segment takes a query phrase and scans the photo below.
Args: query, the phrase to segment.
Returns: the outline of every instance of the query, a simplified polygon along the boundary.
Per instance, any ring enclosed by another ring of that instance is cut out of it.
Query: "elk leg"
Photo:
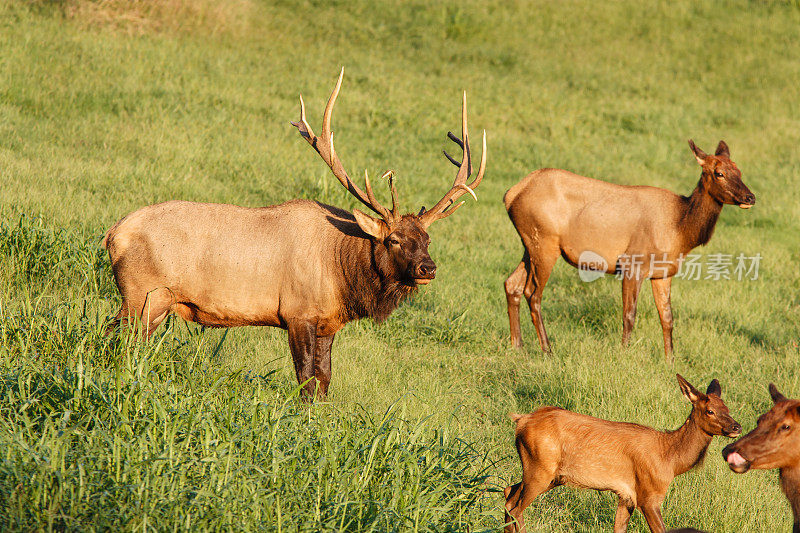
[[[643,278],[624,275],[622,282],[623,316],[623,332],[622,345],[627,346],[635,323],[638,297],[643,280]]]
[[[146,329],[142,332],[145,338],[149,338],[160,323],[166,318],[175,302],[175,298],[173,293],[168,287],[162,287],[152,290],[147,293],[141,313],[141,320]]]
[[[517,449],[522,465],[523,473],[521,482],[505,489],[504,493],[506,497],[505,510],[506,522],[505,533],[525,532],[525,527],[523,515],[524,511],[534,499],[554,486],[553,482],[557,466],[556,464],[546,465],[537,459],[534,453],[524,441],[517,440]]]
[[[114,318],[106,327],[104,334],[107,336],[113,333],[123,322],[127,325],[130,317],[136,315],[132,311],[127,300],[123,299],[120,309]]]
[[[506,513],[506,522],[505,533],[525,533],[526,530],[523,515],[524,511],[532,502],[537,497],[547,491],[552,487],[552,476],[545,472],[539,471],[534,474],[527,477],[523,471],[523,481],[508,488],[503,492],[507,493],[507,500],[505,505]]]
[[[662,279],[651,279],[651,283],[655,302],[658,311],[663,334],[665,356],[668,360],[673,354],[673,342],[672,338],[673,320],[670,297],[671,289],[671,278],[664,278]]]
[[[642,511],[652,533],[665,533],[666,531],[659,505],[648,504],[648,505],[642,507]]]
[[[507,301],[507,308],[510,326],[510,337],[511,343],[514,348],[520,348],[522,347],[519,307],[528,274],[526,266],[529,262],[527,251],[522,260],[513,272],[507,279],[504,284]]]
[[[314,394],[316,386],[314,370],[314,354],[316,343],[316,329],[315,325],[308,321],[298,321],[289,323],[287,328],[290,348],[297,378],[299,384],[304,384],[301,394],[305,401],[313,401]]]
[[[517,529],[517,525],[523,526],[523,524],[517,522],[511,514],[511,509],[515,506],[518,499],[520,491],[522,487],[522,482],[504,488],[504,495],[506,499],[505,512],[505,518],[504,522],[506,525],[503,533],[514,533]]]
[[[334,335],[331,335],[322,337],[316,336],[316,345],[314,361],[314,374],[318,384],[317,393],[319,399],[321,400],[325,398],[331,378],[332,373],[331,364],[331,351]]]
[[[530,265],[528,269],[528,277],[524,292],[529,304],[532,321],[536,330],[542,350],[546,352],[550,352],[550,345],[541,314],[541,302],[542,294],[560,252],[556,245],[553,251],[541,245],[537,249],[538,254],[530,254]]]
[[[631,515],[635,509],[635,504],[630,500],[621,496],[619,498],[618,505],[615,516],[614,533],[623,533],[627,531],[627,529]]]

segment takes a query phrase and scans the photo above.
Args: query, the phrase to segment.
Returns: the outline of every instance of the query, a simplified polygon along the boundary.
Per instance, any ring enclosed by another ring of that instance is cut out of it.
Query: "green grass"
[[[610,419],[634,421],[660,428],[676,428],[689,412],[673,376],[678,371],[699,388],[718,377],[732,414],[749,430],[770,402],[765,385],[772,381],[788,396],[800,397],[797,363],[800,352],[800,192],[796,186],[800,137],[800,10],[795,2],[476,2],[442,5],[420,2],[233,2],[227,17],[127,27],[70,15],[70,2],[6,2],[0,5],[0,377],[0,529],[54,529],[399,530],[487,530],[500,526],[502,499],[495,489],[520,479],[509,413],[551,404]],[[259,206],[305,196],[344,207],[356,206],[288,122],[297,119],[301,91],[315,128],[341,65],[347,69],[334,120],[338,151],[352,176],[395,169],[402,203],[410,212],[436,201],[449,187],[455,170],[441,155],[447,130],[458,130],[461,89],[468,90],[472,133],[487,129],[490,158],[478,201],[432,227],[431,254],[438,266],[437,279],[380,326],[368,321],[350,323],[336,337],[329,403],[308,409],[298,403],[285,333],[276,329],[207,330],[173,320],[148,343],[103,337],[104,322],[120,303],[99,238],[113,222],[142,205],[175,198]],[[536,167],[558,167],[620,183],[657,185],[687,195],[700,175],[686,139],[710,152],[724,138],[758,202],[750,212],[725,207],[713,238],[702,253],[762,254],[758,281],[676,280],[674,287],[676,362],[663,361],[660,327],[648,289],[644,289],[632,346],[620,348],[620,286],[613,278],[583,284],[574,270],[560,261],[545,292],[543,310],[555,351],[545,356],[523,311],[524,351],[510,349],[502,283],[523,252],[501,202],[503,192]],[[668,527],[691,525],[716,532],[788,531],[791,514],[772,471],[733,475],[718,455],[726,440],[717,438],[704,466],[674,481],[663,508]],[[610,531],[616,503],[610,494],[559,488],[535,501],[525,516],[531,531]],[[636,514],[630,530],[648,530]]]

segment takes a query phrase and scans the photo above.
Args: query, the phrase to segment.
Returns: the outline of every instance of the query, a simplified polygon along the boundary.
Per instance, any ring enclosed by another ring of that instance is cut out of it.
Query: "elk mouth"
[[[746,459],[738,452],[725,448],[723,451],[723,455],[731,470],[736,473],[746,473],[750,468],[750,462]]]
[[[426,285],[430,283],[434,278],[435,280],[435,271],[427,275],[417,277],[413,277],[413,281],[418,285]]]
[[[731,438],[735,438],[741,436],[741,427],[739,423],[734,421],[732,424],[727,427],[724,431],[724,436]]]
[[[748,209],[752,207],[756,202],[756,198],[754,194],[750,192],[747,193],[742,196],[742,201],[738,202],[738,206],[743,209]]]
[[[409,270],[410,270],[408,274],[410,278],[414,281],[415,285],[426,285],[435,278],[436,272],[436,265],[429,259]]]

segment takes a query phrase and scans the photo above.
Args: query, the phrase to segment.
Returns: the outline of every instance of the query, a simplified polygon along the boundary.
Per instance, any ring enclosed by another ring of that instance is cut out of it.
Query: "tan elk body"
[[[364,238],[351,239],[362,234],[352,215],[344,210],[307,200],[295,200],[277,206],[248,208],[231,205],[171,201],[142,208],[124,218],[110,230],[104,244],[113,258],[119,289],[126,298],[126,304],[138,309],[151,331],[171,311],[185,319],[209,326],[226,327],[253,325],[285,327],[291,320],[316,318],[316,331],[319,336],[330,336],[357,315],[340,305],[349,288],[344,272],[354,284],[361,274],[354,265],[358,258],[369,259],[370,241]],[[342,254],[342,262],[331,262],[327,254],[318,252],[321,243]],[[353,309],[369,306],[372,298],[359,305],[354,299],[351,303]],[[398,288],[402,292],[410,292],[412,286]],[[136,268],[126,269],[128,261]]]
[[[336,332],[351,320],[368,317],[382,322],[404,298],[435,277],[436,266],[428,252],[428,225],[453,213],[464,202],[453,204],[463,193],[472,195],[484,176],[486,161],[486,132],[478,173],[471,183],[472,163],[467,127],[466,94],[462,103],[462,138],[447,134],[465,153],[461,163],[444,153],[459,168],[452,189],[428,211],[423,207],[417,215],[401,214],[391,171],[386,173],[392,197],[391,211],[377,201],[367,176],[365,192],[350,179],[335,151],[331,126],[332,110],[341,86],[343,69],[323,114],[322,134],[315,135],[306,119],[302,97],[300,121],[293,123],[349,192],[379,217],[374,217],[357,210],[351,212],[310,200],[294,200],[276,206],[249,208],[231,205],[173,201],[144,207],[123,218],[108,231],[102,243],[108,249],[115,280],[124,301],[110,329],[122,322],[141,319],[144,334],[149,336],[170,312],[203,325],[225,327],[252,325],[274,326],[286,329],[297,378],[306,398],[326,394],[331,377],[331,348]]]
[[[692,404],[692,410],[684,424],[675,431],[662,432],[639,424],[608,421],[554,407],[543,407],[531,414],[511,415],[516,422],[516,446],[521,460],[523,473],[521,482],[505,489],[506,503],[506,533],[524,531],[523,511],[541,494],[560,485],[614,492],[619,497],[614,529],[616,533],[626,531],[631,514],[638,507],[643,513],[652,532],[663,533],[665,529],[660,507],[673,478],[700,464],[714,435],[736,436],[741,429],[720,397],[721,389],[717,380],[713,380],[704,395],[678,374],[677,379],[684,395]]]
[[[671,278],[678,272],[682,260],[692,249],[709,241],[724,203],[753,206],[756,198],[741,181],[741,173],[731,160],[727,145],[721,140],[714,156],[706,154],[690,142],[690,146],[703,172],[692,195],[685,197],[657,187],[618,185],[556,169],[541,169],[532,173],[507,191],[504,201],[508,214],[521,238],[525,250],[522,260],[505,282],[511,341],[514,346],[521,347],[519,307],[523,294],[529,305],[532,319],[543,350],[549,351],[550,345],[541,314],[542,293],[557,259],[561,256],[572,266],[623,275],[623,344],[627,344],[635,321],[638,296],[643,279],[650,278],[662,326],[665,352],[668,357],[672,352]]]
[[[756,428],[740,439],[724,448],[722,454],[731,469],[738,473],[744,473],[751,469],[779,469],[780,485],[791,506],[794,520],[792,533],[800,533],[800,400],[789,399],[779,392],[774,384],[769,384],[769,391],[774,403],[773,407],[759,418]]]

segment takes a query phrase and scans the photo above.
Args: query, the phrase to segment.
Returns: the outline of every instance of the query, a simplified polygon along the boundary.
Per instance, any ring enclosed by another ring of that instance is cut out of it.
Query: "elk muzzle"
[[[741,435],[741,429],[742,429],[740,424],[733,419],[730,424],[724,429],[724,433],[726,437],[735,438]]]
[[[745,188],[746,192],[742,195],[740,197],[737,201],[739,207],[744,209],[748,209],[754,205],[756,201],[755,195],[746,187]]]
[[[743,457],[736,449],[736,443],[732,443],[724,448],[722,452],[723,457],[731,470],[737,473],[746,473],[750,468],[750,461]]]
[[[743,201],[739,203],[739,207],[744,209],[748,209],[754,205],[756,200],[755,196],[752,192],[748,192],[745,196]]]
[[[435,278],[436,266],[432,259],[428,258],[422,261],[413,268],[411,273],[413,278],[417,284],[425,285]]]

